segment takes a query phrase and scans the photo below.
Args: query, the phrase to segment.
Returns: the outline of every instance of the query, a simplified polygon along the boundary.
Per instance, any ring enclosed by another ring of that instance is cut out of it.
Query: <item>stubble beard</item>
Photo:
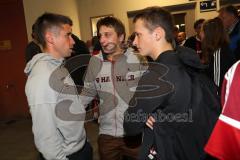
[[[108,43],[106,46],[102,47],[104,52],[104,53],[109,54],[114,54],[112,53],[116,52],[117,48],[117,44],[115,43]]]

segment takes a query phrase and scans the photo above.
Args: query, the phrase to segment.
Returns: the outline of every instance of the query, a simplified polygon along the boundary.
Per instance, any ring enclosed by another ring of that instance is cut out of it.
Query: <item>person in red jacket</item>
[[[239,97],[240,85],[240,61],[236,62],[228,71],[225,75],[222,90],[222,105],[223,107],[221,115],[220,115],[217,123],[207,144],[205,147],[206,152],[220,160],[240,160],[240,119],[240,101]]]

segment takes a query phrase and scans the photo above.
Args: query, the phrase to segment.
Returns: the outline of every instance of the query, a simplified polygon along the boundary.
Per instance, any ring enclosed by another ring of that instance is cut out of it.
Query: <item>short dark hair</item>
[[[68,17],[63,15],[52,13],[45,13],[39,17],[38,18],[35,23],[36,33],[36,39],[40,45],[41,44],[44,48],[46,45],[46,41],[44,35],[47,29],[49,29],[53,27],[61,27],[61,25],[66,24],[70,24],[68,25],[72,26],[72,20]]]
[[[154,7],[149,7],[144,9],[140,11],[140,13],[135,16],[133,20],[134,23],[139,19],[143,20],[145,24],[145,27],[151,31],[153,31],[155,28],[160,27],[164,29],[165,33],[165,38],[167,42],[172,43],[172,42],[174,38],[173,34],[174,26],[172,15],[166,10],[160,7],[156,7],[158,6]]]
[[[232,5],[228,5],[228,6],[223,7],[217,12],[226,12],[230,14],[236,16],[234,17],[238,17],[238,9]]]
[[[201,24],[206,20],[202,18],[197,20],[196,20],[194,24],[194,28],[195,30],[198,26],[199,25]]]
[[[104,18],[103,18],[98,21],[97,24],[97,33],[99,36],[99,30],[101,26],[105,26],[114,28],[114,29],[116,32],[118,36],[124,35],[124,40],[126,35],[125,30],[125,28],[122,22],[118,19],[114,17],[109,16]]]
[[[37,33],[36,29],[36,25],[35,22],[32,26],[32,34],[31,32],[32,39],[36,39],[36,31]]]

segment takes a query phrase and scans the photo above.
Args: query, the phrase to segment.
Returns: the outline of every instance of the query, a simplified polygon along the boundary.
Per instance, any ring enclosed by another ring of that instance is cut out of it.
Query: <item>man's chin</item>
[[[65,54],[65,58],[71,57],[72,53],[73,52],[68,52],[70,53]]]
[[[138,54],[145,57],[148,56],[150,55],[145,52],[139,52]]]
[[[142,50],[138,50],[138,54],[143,55],[141,56],[145,56],[145,54],[146,53],[142,52]]]

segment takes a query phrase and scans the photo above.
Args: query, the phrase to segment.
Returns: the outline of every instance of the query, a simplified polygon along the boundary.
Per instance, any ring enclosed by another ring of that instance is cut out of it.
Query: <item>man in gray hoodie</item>
[[[73,48],[74,42],[71,36],[72,27],[72,23],[71,19],[65,16],[51,13],[45,13],[37,19],[35,23],[36,25],[37,40],[42,45],[44,54],[42,53],[35,55],[25,68],[25,72],[28,76],[25,88],[25,90],[29,105],[33,124],[32,128],[34,136],[35,145],[40,153],[40,160],[78,160],[82,159],[87,160],[92,160],[92,149],[90,145],[86,140],[86,135],[84,127],[85,109],[80,107],[80,102],[75,85],[68,72],[62,65],[64,58],[70,56]],[[74,114],[81,115],[76,117]]]
[[[114,17],[106,17],[98,21],[97,24],[98,35],[102,50],[91,58],[88,67],[84,82],[84,88],[81,94],[82,100],[81,102],[86,106],[97,95],[100,99],[100,105],[99,109],[100,113],[99,122],[100,123],[99,130],[99,136],[98,141],[100,157],[101,160],[120,160],[125,156],[130,157],[133,159],[137,159],[138,153],[138,144],[130,144],[130,140],[134,141],[133,137],[126,137],[123,128],[123,116],[125,111],[128,107],[128,103],[134,92],[134,85],[136,88],[138,80],[141,75],[141,70],[144,70],[144,66],[140,62],[140,58],[134,53],[132,49],[127,49],[123,47],[125,35],[125,28],[121,21]],[[141,135],[139,139],[141,142]]]

